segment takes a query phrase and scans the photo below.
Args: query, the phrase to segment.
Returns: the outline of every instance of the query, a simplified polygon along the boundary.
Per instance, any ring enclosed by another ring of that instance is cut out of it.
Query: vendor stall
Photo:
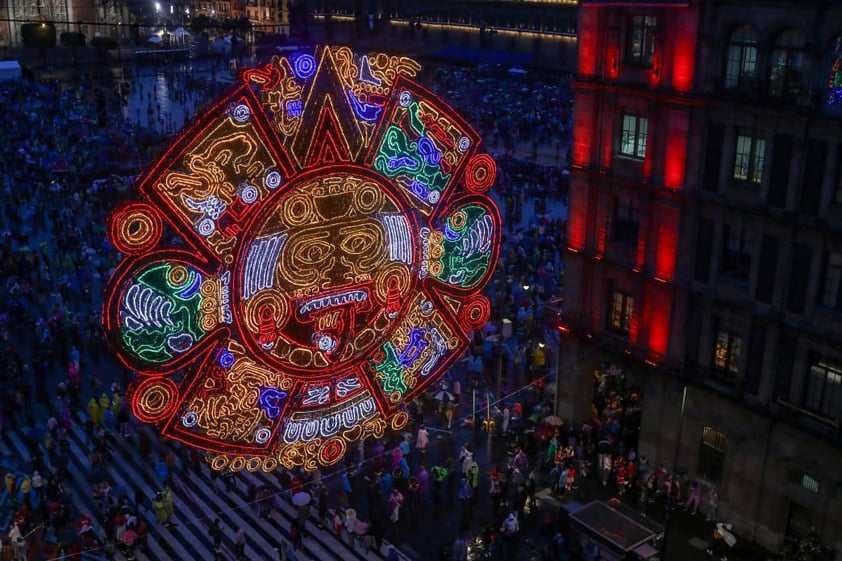
[[[656,560],[658,551],[657,545],[663,534],[663,527],[649,519],[642,516],[622,502],[616,499],[609,501],[595,501],[581,507],[570,513],[571,528],[570,553],[586,561],[631,561]]]

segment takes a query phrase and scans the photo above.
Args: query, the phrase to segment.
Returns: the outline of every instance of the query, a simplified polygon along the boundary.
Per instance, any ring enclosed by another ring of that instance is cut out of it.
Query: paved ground
[[[233,557],[232,527],[243,526],[248,533],[247,559],[276,559],[275,547],[288,536],[289,525],[296,513],[292,505],[281,499],[269,519],[258,518],[247,494],[248,485],[277,488],[279,482],[274,474],[244,473],[238,476],[235,492],[222,492],[221,483],[212,481],[206,467],[199,473],[185,471],[180,467],[173,480],[177,526],[168,527],[152,523],[148,551],[137,556],[141,559],[165,560],[209,559],[212,554],[207,526],[218,515],[225,529],[224,554],[228,559]],[[147,126],[177,129],[195,111],[197,99],[179,98],[165,73],[147,68],[131,75],[136,84],[124,108],[126,118]],[[419,561],[437,559],[442,546],[451,544],[460,536],[460,507],[446,505],[436,509],[431,504],[405,517],[389,536],[405,558]],[[564,524],[565,513],[593,500],[611,498],[614,490],[585,479],[571,496],[559,497],[550,493],[548,473],[539,471],[539,508],[522,519],[523,537],[516,559],[531,559],[532,545],[549,542],[541,527],[547,516],[554,524]],[[436,415],[429,413],[433,436],[426,463],[441,462],[454,455],[463,442],[471,442],[484,480],[492,466],[506,464],[506,442],[500,438],[489,438],[466,424],[456,423],[452,431],[438,428]],[[161,488],[152,457],[144,457],[136,445],[142,428],[134,428],[134,439],[113,438],[108,473],[114,484],[133,499],[132,489],[136,484],[149,495]],[[671,516],[667,541],[668,560],[691,561],[709,559],[704,549],[710,542],[712,523],[680,511]],[[79,422],[75,424],[65,457],[70,469],[70,488],[77,513],[94,514],[96,505],[89,491],[92,474],[87,457],[86,439]],[[353,548],[313,523],[298,559],[378,559],[386,552],[385,548],[375,555]],[[0,443],[0,460],[5,468],[21,476],[31,468],[26,439],[28,425],[8,432]],[[367,516],[364,494],[356,490],[348,500],[342,498],[342,482],[337,474],[325,473],[332,509],[347,502],[359,507],[361,516]],[[514,155],[547,164],[558,164],[554,147],[518,146]],[[468,528],[474,534],[495,520],[484,492]],[[124,384],[129,373],[107,358],[94,368],[106,384],[113,380]],[[51,536],[36,534],[38,541],[32,552],[34,559],[49,558]],[[7,523],[11,514],[11,496],[0,499],[0,523]],[[730,559],[747,560],[759,559],[751,549],[739,546]],[[195,70],[213,75],[225,71],[219,64],[204,63]],[[566,217],[566,207],[559,201],[551,201],[550,215]],[[663,522],[664,510],[656,504],[648,515]],[[519,227],[527,227],[534,218],[528,211]],[[155,450],[166,451],[171,445],[155,441]],[[47,412],[37,410],[35,422],[44,422]],[[464,402],[459,416],[470,418],[470,410]],[[93,555],[106,555],[106,548],[92,551]],[[162,107],[163,123],[157,116],[158,103]],[[355,487],[359,489],[363,483],[357,478]],[[491,147],[491,152],[501,152],[500,147]],[[533,461],[542,453],[536,449]]]

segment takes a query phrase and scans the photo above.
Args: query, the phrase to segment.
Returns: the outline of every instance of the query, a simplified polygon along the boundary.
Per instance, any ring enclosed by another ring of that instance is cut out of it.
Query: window
[[[726,447],[726,438],[725,434],[710,427],[704,427],[701,442],[697,471],[699,475],[712,482],[717,483],[721,483]]]
[[[758,40],[756,32],[749,25],[738,27],[731,35],[726,54],[726,65],[724,85],[726,89],[745,89],[755,82],[756,76],[756,71],[758,48]]]
[[[777,38],[770,59],[769,82],[769,95],[776,97],[789,97],[799,94],[802,88],[803,78],[803,67],[805,59],[804,41],[800,33],[794,29],[782,32]]]
[[[842,254],[838,253],[828,252],[825,258],[825,268],[822,280],[822,289],[820,293],[820,304],[825,307],[842,311],[842,289]]]
[[[804,397],[804,407],[821,415],[835,420],[842,419],[842,364],[828,360],[816,355],[811,360]]]
[[[842,36],[836,38],[834,50],[831,56],[831,64],[826,93],[826,102],[829,107],[842,107]]]
[[[646,153],[648,129],[648,119],[631,114],[624,114],[623,117],[620,153],[625,156],[641,160],[645,159]]]
[[[612,227],[612,236],[613,240],[631,246],[636,247],[638,242],[639,226],[639,221],[637,213],[632,201],[621,197],[616,197],[614,205],[614,217]]]
[[[612,291],[611,296],[611,302],[609,322],[609,328],[625,335],[629,334],[631,329],[634,301],[633,297],[618,291]]]
[[[628,40],[626,52],[626,60],[627,64],[632,65],[648,67],[652,66],[655,47],[655,40],[657,24],[657,19],[653,16],[648,16],[636,15],[631,18],[629,27]]]
[[[752,244],[746,229],[725,224],[723,235],[723,244],[720,265],[720,274],[743,282],[747,282],[750,276],[752,263]]]
[[[800,481],[800,486],[814,493],[818,494],[819,486],[819,481],[807,474],[802,474]]]
[[[717,333],[714,350],[714,356],[713,365],[715,370],[735,375],[739,373],[739,369],[741,349],[741,337],[725,330],[719,329]]]
[[[733,176],[734,179],[748,182],[754,184],[760,184],[762,180],[763,170],[765,159],[765,139],[751,136],[744,134],[739,134],[737,138]]]

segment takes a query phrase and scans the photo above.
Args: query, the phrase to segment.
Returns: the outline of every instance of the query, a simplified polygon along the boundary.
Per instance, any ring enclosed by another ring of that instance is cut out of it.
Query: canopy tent
[[[608,502],[594,501],[575,510],[569,514],[575,530],[572,548],[579,553],[586,552],[604,551],[608,558],[639,561],[649,559],[657,553],[656,545],[663,536],[663,527],[650,519],[642,516],[632,508],[618,500],[614,499]]]
[[[0,61],[0,81],[7,81],[20,78],[22,74],[22,69],[18,61],[14,60],[6,60],[4,61]]]

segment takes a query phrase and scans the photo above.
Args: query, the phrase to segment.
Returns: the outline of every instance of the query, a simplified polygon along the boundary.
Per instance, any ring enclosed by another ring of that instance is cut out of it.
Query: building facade
[[[772,550],[780,547],[785,535],[800,536],[814,527],[826,544],[842,552],[842,456],[839,421],[842,416],[842,5],[819,1],[618,1],[582,0],[579,15],[579,47],[565,279],[565,316],[573,330],[602,342],[627,359],[643,389],[645,404],[639,454],[652,462],[680,466],[719,489],[719,519],[734,523],[740,534]],[[573,410],[575,395],[559,405]]]

